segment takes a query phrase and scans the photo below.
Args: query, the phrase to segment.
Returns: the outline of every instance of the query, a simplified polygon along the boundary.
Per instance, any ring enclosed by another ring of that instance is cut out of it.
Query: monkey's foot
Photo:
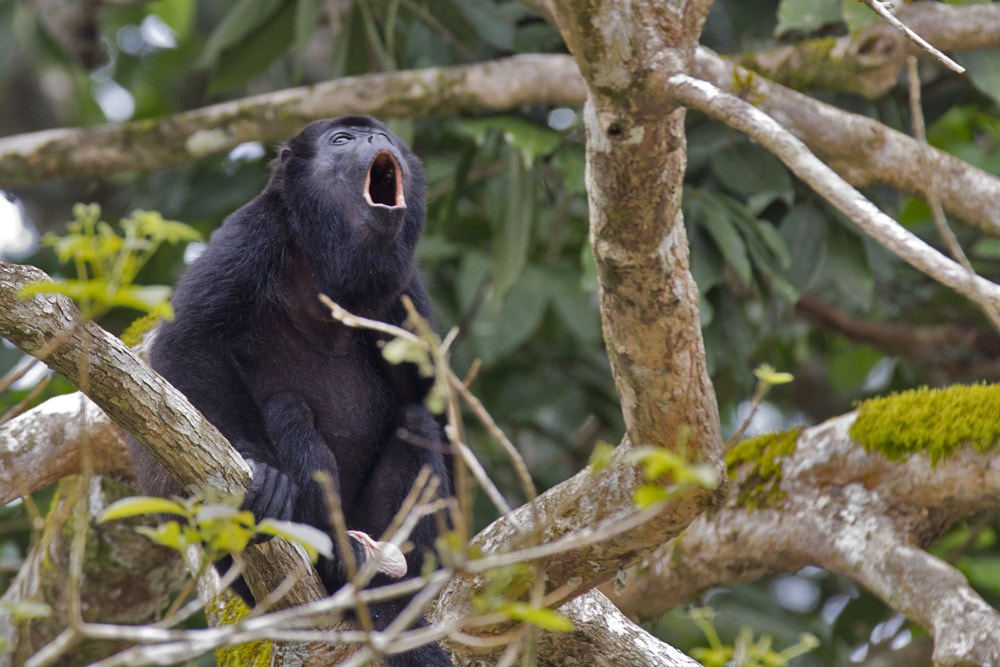
[[[394,579],[399,579],[405,576],[407,572],[407,564],[401,550],[391,542],[377,541],[373,540],[369,535],[361,531],[350,530],[346,533],[361,545],[364,553],[364,557],[366,562],[376,557],[377,554],[382,554],[378,572],[379,571]]]

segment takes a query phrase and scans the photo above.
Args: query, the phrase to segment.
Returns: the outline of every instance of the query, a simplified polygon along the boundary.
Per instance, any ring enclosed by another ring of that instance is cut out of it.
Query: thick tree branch
[[[409,73],[340,80],[310,88],[293,89],[196,110],[154,121],[93,128],[54,130],[0,139],[0,185],[8,186],[52,178],[105,175],[122,170],[156,169],[194,157],[185,147],[192,136],[197,155],[228,150],[244,140],[277,141],[293,134],[305,123],[328,114],[367,112],[379,115],[412,115],[415,107],[425,111],[444,110],[446,84],[414,87],[435,98],[430,105],[412,89],[407,96],[396,95],[390,103],[378,97],[395,88],[386,77],[394,77],[398,85]],[[994,235],[1000,235],[1000,179],[934,148],[924,149],[931,180],[920,166],[920,145],[911,138],[864,116],[848,113],[757,76],[700,46],[696,51],[693,73],[726,91],[745,96],[782,123],[850,182],[860,188],[878,182],[927,200],[930,187],[935,187],[947,212]],[[474,95],[492,93],[493,109],[504,109],[520,103],[537,102],[582,106],[587,89],[574,62],[566,56],[536,56],[473,66],[464,84]],[[980,44],[963,31],[954,32],[949,24],[932,20],[942,11],[974,14],[997,6],[944,7],[938,3],[914,3],[924,6],[911,23],[916,28],[935,27],[941,39],[963,40],[973,48]],[[274,117],[286,104],[295,110],[288,123],[280,122]],[[435,70],[444,82],[460,80],[450,69]],[[420,70],[416,76],[429,75],[430,70]]]
[[[781,460],[780,490],[784,499],[751,510],[737,499],[760,492],[761,485],[776,480],[762,480],[750,474],[750,465],[733,476],[726,507],[711,517],[699,517],[680,538],[668,543],[643,565],[634,569],[620,597],[608,591],[632,618],[649,618],[680,603],[706,587],[746,582],[768,573],[796,570],[806,565],[817,565],[866,586],[890,605],[925,627],[935,638],[934,660],[937,665],[993,664],[1000,660],[1000,615],[985,603],[954,568],[920,550],[953,522],[993,506],[1000,489],[999,454],[982,455],[968,446],[932,467],[927,457],[915,456],[903,463],[891,463],[879,454],[869,454],[848,434],[856,416],[854,412],[805,430],[797,439],[795,451]]]
[[[80,314],[68,299],[53,295],[39,295],[30,299],[22,298],[18,292],[25,285],[50,279],[44,273],[33,267],[0,263],[0,334],[28,354],[42,356],[45,363],[79,387],[123,429],[147,445],[160,462],[172,470],[180,483],[191,492],[207,482],[225,493],[235,493],[249,485],[250,469],[218,431],[187,402],[183,395],[157,375],[119,340],[93,323],[79,324]]]
[[[304,125],[319,118],[351,114],[367,114],[385,118],[413,116],[415,108],[426,114],[501,111],[541,100],[554,105],[579,105],[585,93],[573,60],[567,56],[532,56],[528,55],[472,65],[415,70],[342,79],[219,104],[157,120],[146,120],[82,129],[56,129],[0,139],[0,186],[5,188],[51,178],[92,177],[128,170],[150,170],[226,151],[248,141],[273,142],[292,136]]]
[[[94,403],[81,394],[77,393],[53,398],[35,409],[0,425],[0,506],[67,476],[77,474],[81,471],[80,450],[89,451],[92,467],[96,474],[128,479],[132,474],[130,461],[121,439],[121,432]]]
[[[591,237],[598,271],[605,338],[632,443],[679,447],[683,432],[691,435],[685,446],[694,456],[712,458],[718,454],[721,438],[715,395],[707,374],[697,307],[697,290],[689,270],[689,249],[679,206],[686,160],[683,110],[674,108],[660,95],[658,80],[666,71],[682,71],[694,49],[710,1],[676,2],[672,11],[663,11],[659,2],[593,3],[585,20],[580,20],[576,3],[555,3],[555,19],[586,80],[590,94],[584,113],[587,141],[587,176]],[[635,197],[637,186],[645,196]]]

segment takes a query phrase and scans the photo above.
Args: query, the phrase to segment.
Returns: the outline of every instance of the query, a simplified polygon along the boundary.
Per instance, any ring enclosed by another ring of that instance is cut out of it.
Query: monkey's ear
[[[280,149],[279,156],[279,161],[283,163],[287,162],[291,158],[293,154],[292,149],[287,146],[283,145]]]

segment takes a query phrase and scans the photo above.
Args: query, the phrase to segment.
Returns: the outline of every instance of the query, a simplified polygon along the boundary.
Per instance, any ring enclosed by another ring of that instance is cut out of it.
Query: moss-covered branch
[[[699,517],[687,530],[630,573],[629,583],[617,594],[607,586],[607,591],[634,619],[652,618],[707,587],[747,582],[769,573],[792,571],[814,564],[861,584],[928,630],[935,640],[934,660],[937,665],[994,664],[1000,661],[1000,615],[975,593],[957,570],[922,550],[948,526],[977,512],[993,508],[1000,489],[1000,466],[995,405],[1000,398],[1000,385],[905,393],[862,405],[858,411],[801,431],[766,437],[746,445],[730,461],[730,488],[724,509],[710,516]],[[891,462],[882,452],[900,460]]]

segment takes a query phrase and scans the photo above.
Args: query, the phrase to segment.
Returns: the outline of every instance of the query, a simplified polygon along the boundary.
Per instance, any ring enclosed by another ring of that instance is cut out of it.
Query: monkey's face
[[[407,175],[406,149],[396,137],[386,130],[376,127],[333,124],[315,138],[315,155],[311,162],[311,179],[317,188],[321,201],[337,210],[359,240],[388,244],[393,244],[403,227],[407,210],[406,189]]]
[[[329,293],[350,294],[358,298],[376,293],[395,293],[413,273],[414,251],[423,228],[425,211],[423,170],[420,163],[403,142],[378,121],[367,117],[353,116],[311,123],[287,143],[275,164],[270,189],[283,198],[289,214],[283,221],[290,233],[290,239],[310,262],[322,288]]]

